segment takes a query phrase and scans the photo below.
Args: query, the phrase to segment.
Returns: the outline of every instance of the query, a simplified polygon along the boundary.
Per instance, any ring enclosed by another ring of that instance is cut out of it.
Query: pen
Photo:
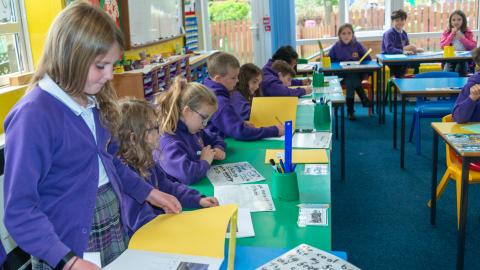
[[[283,125],[282,121],[276,116],[275,115],[275,119],[280,123],[278,124]]]
[[[315,103],[317,102],[316,99],[312,99],[312,102]]]
[[[322,97],[320,97],[320,104],[323,104],[324,98]]]
[[[297,165],[298,164],[293,164],[293,165],[291,169],[292,172],[294,172]]]
[[[270,159],[269,161],[271,165],[275,172],[279,172],[277,169],[276,164],[274,160],[275,159]]]
[[[280,164],[280,168],[283,174],[285,171],[285,167],[282,159],[279,159]]]

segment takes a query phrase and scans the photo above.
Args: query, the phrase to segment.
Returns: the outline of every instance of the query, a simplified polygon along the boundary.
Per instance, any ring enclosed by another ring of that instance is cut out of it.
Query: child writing
[[[196,82],[187,83],[186,80],[180,77],[176,77],[173,84],[168,91],[159,96],[156,101],[159,112],[159,122],[162,133],[159,142],[159,148],[154,154],[155,161],[160,164],[163,169],[173,181],[182,182],[185,184],[192,184],[197,182],[205,176],[210,167],[213,160],[221,160],[225,159],[225,151],[226,145],[221,137],[203,130],[206,127],[209,120],[217,109],[217,100],[214,94],[204,86]]]
[[[392,24],[393,26],[383,34],[382,45],[382,54],[414,54],[418,53],[423,52],[423,48],[418,48],[409,42],[408,35],[403,29],[407,18],[406,12],[400,9],[392,12],[391,16]],[[404,76],[406,72],[408,66],[390,66],[391,73],[397,78],[400,78]],[[411,65],[416,69],[418,69],[418,65]]]
[[[312,87],[308,86],[307,87],[289,88],[284,86],[278,79],[278,72],[273,69],[273,63],[280,60],[284,61],[293,68],[297,65],[298,55],[295,51],[291,46],[285,46],[280,48],[279,48],[273,56],[262,69],[263,73],[263,79],[261,85],[262,91],[265,96],[301,96],[312,93]],[[312,82],[308,79],[302,80],[297,80],[293,79],[291,85],[297,86],[302,85],[308,85]]]
[[[358,61],[367,51],[363,45],[356,40],[354,33],[353,26],[347,23],[339,27],[338,34],[339,40],[334,44],[329,52],[329,56],[331,57],[331,61],[335,62],[346,61]],[[355,120],[354,109],[354,96],[356,92],[360,98],[364,107],[372,107],[371,101],[367,97],[362,86],[362,80],[367,79],[368,75],[360,73],[350,73],[342,76],[344,79],[343,83],[346,85],[346,99],[348,118],[350,120]],[[371,60],[369,54],[364,60]]]
[[[476,122],[480,121],[480,73],[475,73],[473,76],[469,77],[467,83],[463,88],[460,94],[457,98],[456,102],[453,109],[453,119],[458,123]],[[477,48],[472,51],[472,58],[476,65],[480,65],[480,48]]]
[[[443,32],[440,43],[440,46],[442,49],[446,46],[454,46],[455,51],[470,51],[476,47],[476,42],[475,37],[473,33],[467,26],[467,22],[465,14],[460,10],[456,10],[450,15],[449,20],[449,24],[448,28]],[[446,62],[444,67],[444,71],[453,71],[459,73],[460,76],[466,76],[467,71],[467,67],[466,63],[458,63]]]
[[[204,85],[211,89],[217,97],[218,103],[218,110],[212,116],[207,128],[210,132],[217,133],[221,133],[219,135],[232,137],[238,140],[256,140],[264,138],[282,136],[284,133],[284,126],[280,124],[275,126],[256,128],[245,122],[241,116],[234,109],[230,99],[230,92],[232,92],[237,84],[240,64],[237,59],[231,54],[220,52],[209,57],[207,61],[207,66],[209,73],[209,78],[204,79]]]
[[[193,208],[217,206],[218,202],[216,198],[212,197],[204,197],[197,191],[179,182],[173,182],[169,180],[160,166],[154,162],[152,152],[158,147],[159,139],[159,131],[158,116],[153,105],[145,101],[128,98],[121,101],[120,105],[122,118],[118,133],[119,149],[118,154],[125,163],[155,188],[174,196],[180,201],[182,207]],[[161,209],[156,208],[152,209],[155,214],[146,220],[142,220],[142,215],[138,216],[145,204],[140,204],[133,200],[127,198],[123,203],[124,207],[129,213],[129,222],[128,227],[133,232],[143,225],[156,215],[164,213]]]
[[[50,28],[42,56],[27,93],[11,110],[4,123],[6,133],[4,189],[5,201],[5,226],[19,247],[32,255],[32,269],[100,269],[95,265],[82,259],[85,252],[100,252],[102,267],[112,261],[127,248],[128,240],[125,225],[126,216],[121,206],[121,196],[128,196],[140,203],[146,201],[171,213],[179,213],[181,207],[173,196],[160,192],[144,181],[106,151],[108,141],[118,125],[119,115],[114,92],[109,82],[113,76],[113,65],[117,60],[123,46],[122,34],[108,14],[80,0],[61,11]]]
[[[255,65],[251,63],[248,63],[241,66],[239,71],[238,82],[234,91],[230,95],[231,102],[235,111],[240,115],[243,120],[248,120],[250,116],[251,106],[252,101],[254,96],[260,96],[260,91],[259,87],[262,80],[262,73],[260,69]]]

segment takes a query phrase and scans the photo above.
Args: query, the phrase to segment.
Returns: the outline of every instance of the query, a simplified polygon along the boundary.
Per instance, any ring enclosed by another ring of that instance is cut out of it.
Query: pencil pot
[[[331,58],[328,56],[323,56],[322,59],[322,68],[330,68],[331,66]]]
[[[314,72],[313,77],[313,87],[322,87],[324,82],[324,76],[323,72]]]
[[[296,172],[283,173],[274,172],[273,176],[272,189],[272,193],[275,198],[287,201],[295,201],[299,199],[298,185],[297,176]]]
[[[454,46],[444,46],[444,57],[454,57],[455,53],[454,50]]]
[[[330,123],[331,120],[330,115],[330,109],[329,105],[325,103],[326,104],[316,104],[314,107],[314,123],[315,129],[320,130],[322,130],[322,127],[324,127],[326,123]]]

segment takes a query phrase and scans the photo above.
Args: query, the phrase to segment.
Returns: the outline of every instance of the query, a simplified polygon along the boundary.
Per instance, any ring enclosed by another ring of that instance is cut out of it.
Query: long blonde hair
[[[146,101],[128,97],[120,100],[121,121],[118,130],[119,150],[118,155],[124,159],[128,165],[129,165],[139,172],[142,177],[146,178],[150,175],[149,170],[154,164],[153,155],[152,156],[153,147],[146,142],[146,136],[150,129],[158,127],[157,114],[154,106]]]
[[[181,112],[186,105],[193,110],[198,111],[202,105],[206,104],[215,107],[215,111],[217,108],[217,100],[213,92],[203,85],[199,83],[193,82],[188,83],[184,78],[177,76],[168,91],[158,96],[155,102],[158,106],[159,118],[162,133],[173,134],[177,128],[177,124],[180,118]]]
[[[57,16],[50,28],[39,64],[28,89],[34,88],[47,73],[68,95],[75,97],[86,98],[86,94],[82,92],[86,84],[89,68],[98,56],[105,55],[115,43],[123,50],[124,46],[123,35],[109,16],[103,11],[83,1],[79,1],[70,5]],[[99,106],[102,123],[114,133],[117,127],[119,119],[119,113],[116,104],[116,95],[111,83],[107,82],[95,96]]]

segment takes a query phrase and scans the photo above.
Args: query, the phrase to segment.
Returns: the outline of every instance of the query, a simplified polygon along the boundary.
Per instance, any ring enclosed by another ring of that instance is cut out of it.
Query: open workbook
[[[228,253],[228,269],[233,269],[235,252],[237,215],[237,205],[225,205],[215,207],[183,212],[179,214],[168,214],[160,215],[138,230],[131,238],[128,249],[113,262],[102,269],[109,270],[125,270],[129,269],[156,270],[182,270],[186,269],[205,270],[219,269],[224,259],[225,237],[229,223],[230,225],[230,237]]]
[[[345,66],[349,66],[360,65],[365,58],[372,52],[372,48],[368,49],[366,53],[357,61],[342,61],[340,62],[340,66],[345,67]]]

